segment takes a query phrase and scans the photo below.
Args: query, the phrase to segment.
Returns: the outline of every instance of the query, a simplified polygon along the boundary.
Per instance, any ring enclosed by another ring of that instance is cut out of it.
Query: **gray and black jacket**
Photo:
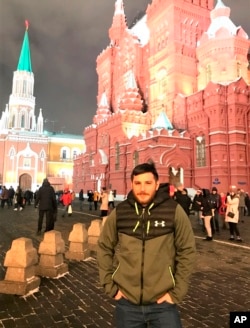
[[[167,184],[162,184],[159,189],[152,203],[148,206],[144,207],[137,203],[133,196],[133,192],[130,192],[127,199],[119,204],[112,212],[107,219],[105,223],[98,242],[98,249],[97,256],[101,283],[104,287],[107,294],[114,298],[118,290],[121,290],[128,300],[135,304],[148,304],[153,303],[167,292],[169,292],[174,302],[178,303],[183,299],[187,292],[189,278],[192,271],[195,260],[195,242],[191,225],[188,217],[180,205],[170,198],[167,192]],[[117,264],[114,266],[115,260],[117,260]]]

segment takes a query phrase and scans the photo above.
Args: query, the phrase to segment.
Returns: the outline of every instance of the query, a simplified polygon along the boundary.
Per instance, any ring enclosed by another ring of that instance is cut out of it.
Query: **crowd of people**
[[[6,186],[0,186],[0,195],[1,207],[3,210],[6,206],[9,209],[13,208],[14,211],[22,211],[26,205],[31,205],[31,204],[34,199],[35,195],[32,191],[27,189],[28,190],[23,191],[20,187],[21,186],[17,186],[16,191],[11,185],[8,189]]]
[[[175,191],[173,194],[173,198],[183,207],[188,216],[193,216],[201,226],[203,230],[206,234],[205,241],[212,241],[215,233],[219,234],[221,229],[227,229],[228,227],[230,233],[229,240],[232,241],[242,242],[238,225],[239,222],[244,223],[244,216],[250,215],[250,199],[248,193],[243,190],[233,185],[229,187],[229,189],[227,193],[222,192],[218,194],[218,189],[214,186],[211,190],[207,189],[197,189],[193,199],[189,196],[187,190],[182,183],[177,183]]]

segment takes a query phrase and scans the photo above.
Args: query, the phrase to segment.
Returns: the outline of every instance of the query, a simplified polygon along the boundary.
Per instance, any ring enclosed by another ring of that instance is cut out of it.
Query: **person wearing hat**
[[[239,197],[237,194],[237,190],[236,186],[230,186],[229,190],[229,194],[227,197],[227,207],[225,217],[225,221],[229,223],[230,236],[229,240],[231,241],[235,240],[235,235],[236,237],[236,241],[238,242],[242,242],[242,241],[238,227],[239,215],[239,209],[238,211],[239,203]]]

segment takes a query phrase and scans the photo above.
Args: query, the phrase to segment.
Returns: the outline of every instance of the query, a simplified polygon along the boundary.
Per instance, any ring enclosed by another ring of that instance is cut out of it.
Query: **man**
[[[137,166],[133,169],[131,176],[131,185],[132,189],[129,193],[126,200],[117,205],[108,217],[104,225],[98,243],[97,256],[101,283],[107,294],[116,300],[116,319],[118,328],[149,327],[165,327],[180,328],[181,322],[176,304],[182,301],[187,292],[189,277],[192,271],[195,260],[195,240],[190,222],[183,208],[169,196],[169,184],[159,184],[159,178],[154,164],[145,163]],[[119,262],[114,268],[114,260]]]
[[[49,231],[54,229],[54,224],[56,216],[57,210],[57,204],[56,197],[54,189],[50,184],[48,180],[49,179],[44,179],[43,182],[42,186],[38,190],[35,202],[35,207],[39,206],[39,211],[38,226],[37,235],[41,235],[43,220],[44,215],[46,215],[46,225],[45,232]]]

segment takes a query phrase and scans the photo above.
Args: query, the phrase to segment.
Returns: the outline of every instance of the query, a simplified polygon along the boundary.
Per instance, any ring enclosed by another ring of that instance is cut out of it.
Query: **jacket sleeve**
[[[171,290],[169,292],[174,302],[177,303],[181,302],[185,296],[188,290],[189,279],[191,274],[193,270],[196,259],[196,253],[195,240],[191,224],[189,219],[185,212],[178,204],[176,208],[175,219],[175,246],[176,250],[175,267],[174,280],[175,278],[175,287]]]
[[[113,263],[114,263],[115,249],[118,239],[116,225],[116,210],[114,209],[108,217],[104,225],[98,241],[97,250],[97,260],[99,269],[100,283],[104,287],[105,291],[109,296],[113,297],[117,294],[118,289],[117,285],[113,282],[112,276],[115,269]]]

